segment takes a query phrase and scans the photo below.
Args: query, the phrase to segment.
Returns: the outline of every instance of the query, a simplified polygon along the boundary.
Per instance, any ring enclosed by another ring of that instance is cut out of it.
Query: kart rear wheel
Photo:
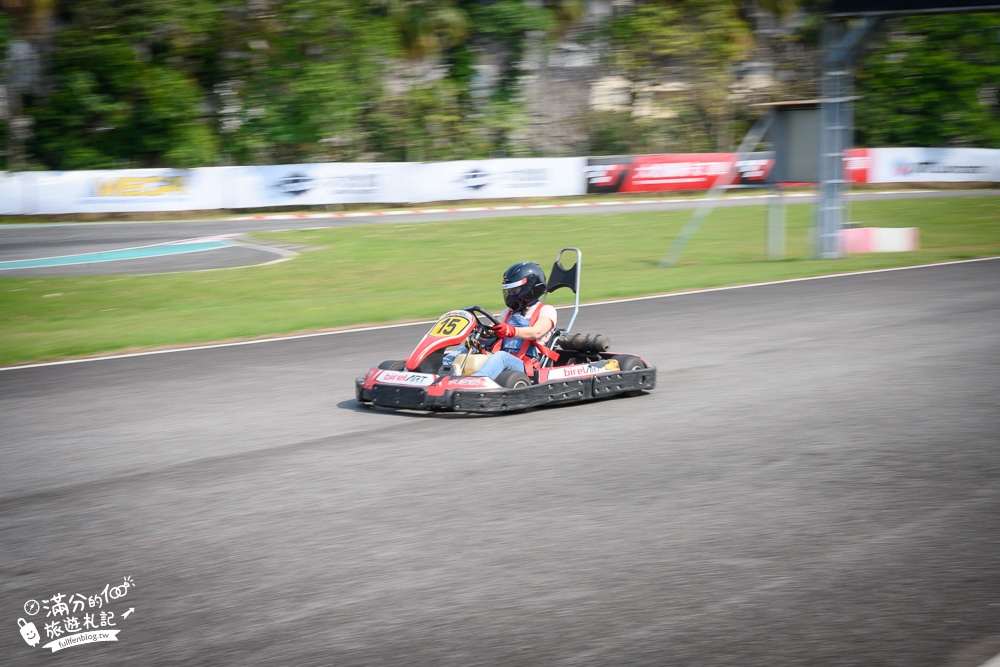
[[[501,386],[512,389],[525,388],[529,387],[531,384],[529,377],[523,372],[512,370],[508,370],[500,373],[495,380]]]
[[[400,360],[389,360],[381,362],[377,367],[382,370],[399,371],[405,370],[405,362]]]

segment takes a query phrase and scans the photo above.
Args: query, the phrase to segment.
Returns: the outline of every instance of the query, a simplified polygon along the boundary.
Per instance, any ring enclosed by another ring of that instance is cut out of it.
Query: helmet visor
[[[517,299],[525,290],[525,286],[529,279],[525,278],[518,281],[507,283],[503,283],[501,286],[503,295],[506,302],[509,299]]]
[[[528,282],[528,278],[523,278],[514,282],[504,283],[501,286],[505,291],[514,289],[515,290],[520,287],[524,285]]]

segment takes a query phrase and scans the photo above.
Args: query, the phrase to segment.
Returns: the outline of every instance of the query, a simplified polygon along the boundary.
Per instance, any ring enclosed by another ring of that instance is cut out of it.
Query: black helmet
[[[502,282],[502,287],[505,305],[513,311],[519,311],[528,307],[545,294],[547,288],[545,274],[539,265],[529,262],[520,262],[507,269],[503,275]]]

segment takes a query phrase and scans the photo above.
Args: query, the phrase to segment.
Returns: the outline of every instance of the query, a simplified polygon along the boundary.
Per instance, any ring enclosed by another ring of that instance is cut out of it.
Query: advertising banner
[[[414,171],[419,165],[408,163],[317,163],[309,164],[234,167],[227,179],[231,186],[225,199],[225,208],[260,208],[284,206],[304,206],[355,203],[400,203],[409,201],[408,184]]]
[[[672,191],[709,189],[729,173],[734,164],[736,155],[732,153],[706,153],[702,154],[670,154],[589,158],[587,168],[587,193],[595,193]],[[770,152],[749,153],[736,164],[737,172],[731,184],[764,184],[773,164]]]
[[[1000,150],[994,149],[959,148],[880,148],[871,150],[874,154],[874,166],[871,182],[884,183],[973,182],[1000,182]]]
[[[580,177],[586,165],[586,158],[515,158],[474,161],[462,161],[420,164],[419,169],[411,183],[411,202],[537,197],[555,197],[581,195],[585,193],[584,183]]]
[[[33,174],[34,209],[25,212],[43,214],[205,210],[222,208],[221,195],[223,191],[222,170],[214,168],[188,170],[154,169],[61,172],[38,172]]]
[[[845,177],[850,183],[859,184],[869,183],[871,178],[872,162],[871,149],[848,149],[844,155],[844,161]]]
[[[641,192],[710,189],[730,172],[736,153],[715,153],[711,154],[675,154],[589,158],[586,170],[588,193]],[[772,152],[755,152],[747,154],[736,163],[736,174],[731,185],[765,185],[774,163]],[[845,153],[845,172],[852,183],[868,183],[871,160],[868,149],[851,149]]]
[[[24,205],[22,200],[21,187],[21,173],[0,172],[0,215],[16,215],[22,213]]]

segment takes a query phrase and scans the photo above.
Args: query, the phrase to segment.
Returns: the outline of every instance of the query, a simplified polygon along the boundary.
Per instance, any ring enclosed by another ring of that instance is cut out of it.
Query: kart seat
[[[579,310],[580,269],[582,258],[582,252],[577,248],[568,247],[560,250],[549,274],[547,283],[546,296],[559,288],[569,288],[574,294],[574,312],[566,328],[555,328],[547,340],[547,346],[552,347],[556,345],[561,337],[571,330]],[[571,268],[566,268],[561,261],[563,254],[569,252],[576,254],[576,260]],[[552,364],[552,360],[542,355],[540,364],[544,367]]]
[[[550,273],[547,285],[547,293],[551,293],[558,289],[563,287],[571,289],[575,294],[578,290],[579,284],[579,268],[580,264],[578,260],[571,268],[567,269],[562,265],[561,261],[557,258]]]

